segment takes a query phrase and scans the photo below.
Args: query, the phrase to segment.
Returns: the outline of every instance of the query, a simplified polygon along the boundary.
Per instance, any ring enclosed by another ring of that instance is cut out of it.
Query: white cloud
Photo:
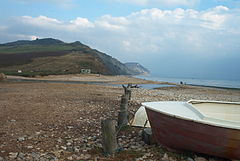
[[[35,40],[36,38],[40,38],[40,37],[33,35],[17,34],[15,36],[17,40],[26,40],[24,39],[31,40]]]
[[[54,18],[50,18],[45,16],[34,17],[28,16],[23,16],[17,19],[18,23],[21,23],[25,25],[36,26],[34,27],[40,28],[46,30],[53,31],[51,30],[56,30],[60,32],[66,31],[67,32],[75,32],[83,29],[89,28],[93,28],[94,26],[95,25],[86,18],[78,17],[75,19],[68,22],[61,21]]]
[[[15,24],[9,25],[5,25],[4,31],[0,31],[0,41],[3,41],[1,32],[8,33],[10,38],[14,38],[24,37],[29,39],[37,37],[52,37],[61,39],[65,41],[72,41],[79,40],[89,45],[124,61],[128,60],[145,61],[155,61],[159,60],[163,65],[169,60],[178,59],[186,64],[191,63],[190,59],[206,61],[208,60],[225,59],[227,55],[235,60],[240,59],[238,55],[240,51],[240,9],[230,9],[223,6],[219,6],[214,8],[203,11],[199,11],[190,9],[161,10],[156,8],[150,9],[146,9],[136,12],[124,17],[114,17],[110,15],[106,15],[99,18],[95,21],[91,21],[86,18],[78,17],[69,21],[64,21],[44,16],[35,17],[25,16],[19,17]]]
[[[100,27],[105,30],[114,31],[118,31],[116,32],[120,31],[123,32],[126,28],[126,26],[130,23],[128,19],[127,21],[127,18],[123,17],[113,17],[109,15],[104,15],[106,16],[103,16],[95,22],[96,24],[96,26]]]
[[[240,18],[239,14],[240,10],[232,10],[223,6],[219,6],[205,11],[198,11],[189,9],[161,10],[156,8],[150,9],[145,9],[138,12],[135,12],[125,17],[115,17],[108,15],[103,16],[92,22],[86,18],[78,17],[68,22],[45,16],[34,17],[26,16],[19,17],[16,26],[20,24],[21,26],[33,28],[37,28],[36,30],[50,31],[60,35],[63,33],[69,33],[68,35],[79,35],[90,40],[92,36],[96,44],[103,39],[113,39],[118,43],[118,48],[127,49],[128,51],[137,52],[141,51],[143,53],[147,51],[152,52],[165,49],[170,50],[169,44],[172,43],[180,44],[185,46],[192,45],[201,47],[205,45],[206,41],[212,42],[214,41],[205,34],[208,33],[213,34],[213,39],[226,34],[239,33]],[[97,35],[96,36],[105,34],[104,36],[98,39],[94,38],[93,34]],[[30,34],[35,36],[37,32]],[[198,45],[194,45],[196,40]],[[176,42],[179,40],[184,42]],[[101,48],[101,44],[97,46]],[[109,52],[111,47],[109,45]],[[206,40],[206,37],[210,39]],[[216,41],[222,41],[221,39]]]
[[[52,26],[61,24],[62,22],[56,19],[47,17],[45,16],[41,16],[34,18],[30,16],[22,16],[21,19],[18,19],[24,23],[32,25],[45,27],[49,27],[48,25]]]
[[[74,20],[71,20],[70,22],[72,25],[73,26],[77,27],[75,28],[80,27],[88,28],[91,27],[89,28],[94,27],[94,24],[90,22],[87,18],[78,17]]]
[[[218,6],[213,9],[209,11],[202,14],[201,17],[201,19],[205,22],[201,24],[203,25],[202,26],[213,29],[221,29],[224,25],[225,22],[229,15],[228,13],[229,9],[226,7],[222,6]]]

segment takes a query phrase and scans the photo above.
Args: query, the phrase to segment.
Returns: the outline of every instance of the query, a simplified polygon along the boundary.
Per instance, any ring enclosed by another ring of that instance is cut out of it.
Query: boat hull
[[[187,151],[192,151],[216,156],[225,158],[234,159],[240,159],[240,130],[220,127],[201,123],[183,119],[171,116],[146,108],[147,115],[155,138],[159,144],[175,149]]]

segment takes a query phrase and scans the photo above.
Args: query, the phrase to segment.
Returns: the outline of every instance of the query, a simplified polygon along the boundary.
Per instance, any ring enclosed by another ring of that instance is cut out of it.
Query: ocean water
[[[148,80],[159,81],[175,83],[180,84],[180,82],[182,82],[191,85],[208,86],[216,87],[229,88],[235,88],[240,89],[240,80],[217,80],[205,79],[187,78],[171,78],[159,77],[148,75],[146,76],[137,76],[135,77],[144,79]]]
[[[139,89],[140,88],[149,89],[159,88],[164,87],[173,87],[176,85],[162,84],[138,84]],[[108,85],[120,87],[122,87],[122,84],[106,84]],[[123,84],[126,86],[127,86],[127,84]],[[135,85],[134,83],[133,85]]]

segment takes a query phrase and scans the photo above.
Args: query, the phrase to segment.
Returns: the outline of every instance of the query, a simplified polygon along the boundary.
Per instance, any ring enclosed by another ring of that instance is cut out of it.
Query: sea
[[[142,75],[138,76],[135,76],[135,77],[144,79],[149,80],[165,82],[175,83],[178,84],[182,83],[183,84],[199,86],[213,87],[220,88],[238,89],[240,89],[240,80],[222,80],[206,79],[188,78],[171,78],[163,77],[148,75]]]

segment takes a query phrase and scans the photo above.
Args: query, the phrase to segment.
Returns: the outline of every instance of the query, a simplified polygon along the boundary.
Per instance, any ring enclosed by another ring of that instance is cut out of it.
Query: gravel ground
[[[223,160],[223,159],[192,153],[182,153],[169,151],[165,148],[158,145],[146,145],[141,139],[141,128],[128,127],[122,130],[118,135],[118,143],[124,150],[111,156],[105,157],[102,152],[100,122],[107,118],[117,118],[121,95],[123,94],[123,89],[120,87],[101,85],[53,83],[36,83],[12,82],[6,81],[0,83],[0,161],[7,160],[34,160],[38,161],[53,160],[138,160],[193,160],[197,161],[212,160]],[[133,112],[139,107],[141,102],[150,101],[170,101],[172,100],[185,101],[192,99],[199,99],[233,101],[240,101],[240,90],[232,90],[185,86],[177,86],[175,87],[165,87],[153,90],[138,88],[132,89],[132,99],[129,106],[129,110]],[[101,80],[112,83],[154,83],[148,81],[122,76],[82,76],[75,75],[71,76],[52,76],[46,78],[52,80],[69,80],[73,78],[78,81],[96,81]]]

